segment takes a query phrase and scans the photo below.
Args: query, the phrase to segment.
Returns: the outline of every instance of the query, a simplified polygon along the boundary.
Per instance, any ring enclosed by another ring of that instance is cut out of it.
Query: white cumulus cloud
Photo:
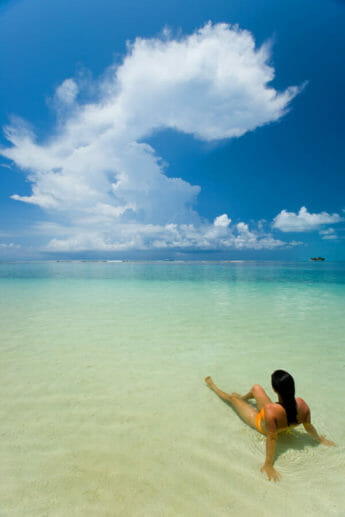
[[[209,141],[237,137],[282,117],[299,89],[293,86],[279,93],[269,84],[274,77],[274,68],[269,65],[270,51],[268,44],[256,49],[252,34],[235,26],[209,23],[191,35],[174,40],[166,31],[161,38],[139,39],[128,45],[128,51],[121,64],[111,66],[94,88],[96,101],[80,103],[80,89],[75,79],[67,78],[56,90],[54,101],[59,117],[56,129],[45,141],[38,142],[32,132],[20,121],[6,129],[6,136],[12,145],[0,153],[25,171],[32,186],[32,193],[26,196],[16,193],[11,197],[16,200],[37,205],[49,213],[50,221],[55,220],[48,249],[123,249],[160,247],[269,247],[285,243],[249,230],[246,225],[230,228],[231,221],[226,214],[217,217],[213,224],[203,221],[195,209],[200,186],[190,184],[181,178],[169,178],[165,173],[165,164],[144,139],[159,129],[170,128],[193,135],[202,140]],[[59,236],[54,232],[60,227]]]
[[[56,89],[55,97],[56,101],[65,104],[69,105],[73,104],[75,100],[78,93],[78,86],[73,79],[67,79]]]
[[[231,221],[226,213],[215,218],[214,223],[215,226],[226,227],[227,227],[230,225]]]
[[[316,213],[309,213],[306,207],[302,207],[298,213],[290,212],[283,210],[274,218],[272,228],[285,232],[307,232],[317,230],[326,225],[338,223],[345,220],[338,213],[330,214],[326,212]]]

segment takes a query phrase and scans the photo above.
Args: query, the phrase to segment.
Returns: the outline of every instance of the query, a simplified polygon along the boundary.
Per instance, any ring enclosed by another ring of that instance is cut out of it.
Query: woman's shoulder
[[[297,410],[298,416],[300,421],[302,422],[306,419],[310,412],[309,407],[305,401],[301,398],[296,398]]]
[[[297,397],[296,400],[297,407],[303,409],[301,408],[306,409],[310,410],[309,409],[309,406],[307,404],[304,400],[304,399]]]

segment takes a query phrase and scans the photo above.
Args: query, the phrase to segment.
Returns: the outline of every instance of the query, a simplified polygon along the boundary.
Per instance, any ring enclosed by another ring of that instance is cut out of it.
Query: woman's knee
[[[264,393],[264,390],[261,385],[257,384],[255,384],[254,386],[253,384],[252,390],[251,390],[254,396],[256,395],[254,394],[259,394],[257,395]]]

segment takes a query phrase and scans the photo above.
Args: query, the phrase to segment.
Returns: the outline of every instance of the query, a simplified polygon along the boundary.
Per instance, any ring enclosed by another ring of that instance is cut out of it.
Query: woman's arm
[[[266,457],[264,465],[261,468],[261,472],[266,472],[269,480],[274,479],[272,480],[277,481],[280,479],[280,475],[278,471],[273,467],[275,448],[276,448],[277,437],[278,433],[268,433],[266,441]]]
[[[266,457],[264,465],[261,468],[261,472],[266,472],[269,480],[274,479],[272,480],[277,481],[280,479],[280,475],[277,470],[273,467],[277,438],[278,436],[276,423],[274,415],[271,411],[269,406],[265,406],[265,423],[267,435],[266,444]]]
[[[303,424],[303,425],[305,429],[313,438],[316,441],[327,446],[336,446],[335,442],[329,440],[323,435],[320,436],[315,428],[311,423],[311,419],[309,407]]]

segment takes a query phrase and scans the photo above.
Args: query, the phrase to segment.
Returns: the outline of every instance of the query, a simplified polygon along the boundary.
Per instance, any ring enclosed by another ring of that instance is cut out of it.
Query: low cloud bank
[[[61,252],[93,250],[112,251],[166,249],[179,249],[188,250],[192,249],[209,250],[234,248],[239,249],[271,249],[287,245],[287,243],[274,238],[269,234],[256,230],[251,231],[246,223],[241,223],[231,226],[220,225],[215,222],[196,226],[192,224],[168,224],[164,226],[156,225],[142,225],[135,223],[118,224],[116,228],[116,239],[109,239],[107,234],[99,230],[95,231],[79,228],[77,232],[74,227],[69,230],[63,227],[55,228],[56,233],[61,234],[61,238],[54,238],[49,243],[47,249],[53,252]],[[288,245],[295,245],[298,243],[291,243]]]

